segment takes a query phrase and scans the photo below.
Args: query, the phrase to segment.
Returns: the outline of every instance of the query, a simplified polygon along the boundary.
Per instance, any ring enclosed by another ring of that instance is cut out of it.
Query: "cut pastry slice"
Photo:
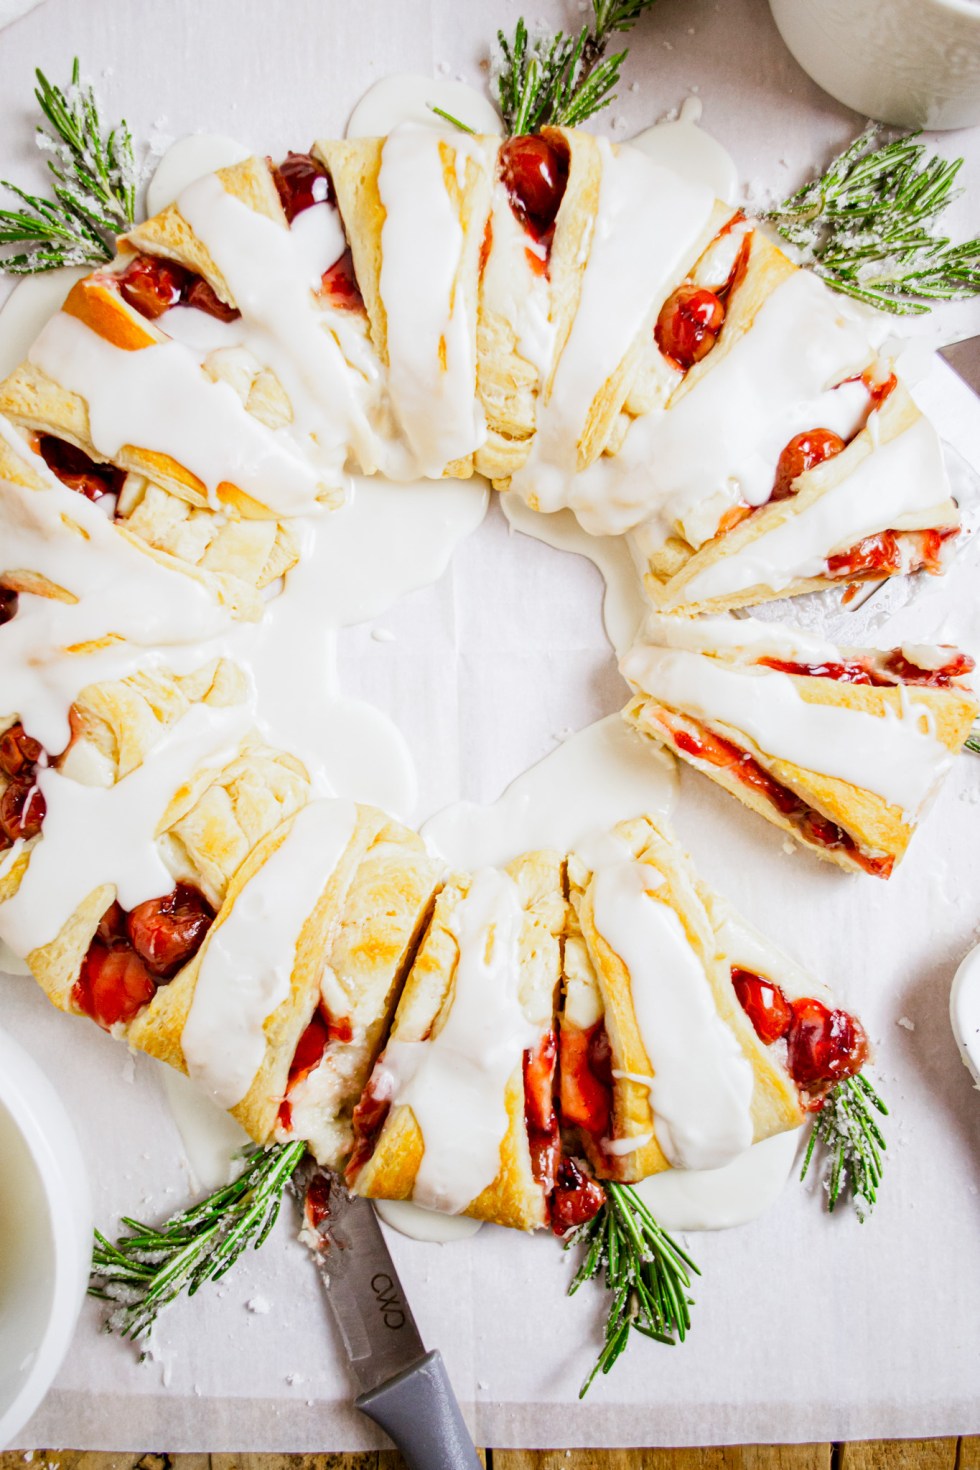
[[[737,916],[699,884],[689,862],[662,827],[649,816],[619,823],[612,833],[570,856],[568,872],[572,914],[566,946],[565,988],[560,1030],[560,1107],[563,1124],[577,1131],[596,1177],[635,1181],[668,1168],[713,1169],[724,1165],[755,1142],[799,1125],[836,1082],[858,1070],[868,1054],[862,1027],[844,1012],[830,1009],[828,993],[755,935],[742,942]]]
[[[637,694],[623,714],[642,733],[662,743],[815,853],[846,868],[887,878],[904,853],[916,825],[969,732],[979,707],[970,680],[975,661],[956,649],[919,646],[888,650],[839,648],[793,629],[750,619],[692,620],[651,616],[643,639],[623,659],[620,667]]]
[[[559,1176],[560,1148],[551,1095],[555,1058],[554,1007],[560,976],[560,939],[565,915],[561,860],[556,853],[536,852],[514,860],[506,870],[483,869],[472,877],[457,875],[443,889],[408,978],[388,1041],[355,1114],[355,1147],[346,1175],[354,1192],[374,1198],[411,1199],[425,1206],[528,1230],[549,1223],[553,1191],[575,1193],[576,1180]],[[601,1202],[601,1193],[580,1175],[579,1199],[594,1193],[591,1215]]]
[[[408,446],[410,462],[400,474],[465,477],[473,472],[473,456],[487,432],[476,396],[477,309],[480,260],[490,208],[491,172],[499,140],[455,133],[444,135],[429,126],[405,123],[385,138],[317,142],[313,151],[330,172],[353,260],[354,274],[368,314],[373,344],[387,372],[387,392],[393,417]]]

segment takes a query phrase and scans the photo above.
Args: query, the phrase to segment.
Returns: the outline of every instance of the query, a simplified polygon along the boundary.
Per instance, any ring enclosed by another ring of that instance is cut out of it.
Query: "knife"
[[[301,1239],[310,1247],[346,1350],[351,1375],[359,1391],[354,1406],[382,1427],[400,1450],[410,1470],[484,1470],[455,1398],[440,1352],[426,1352],[370,1200],[351,1195],[336,1174],[320,1166],[307,1154],[293,1172],[290,1186],[304,1209]]]

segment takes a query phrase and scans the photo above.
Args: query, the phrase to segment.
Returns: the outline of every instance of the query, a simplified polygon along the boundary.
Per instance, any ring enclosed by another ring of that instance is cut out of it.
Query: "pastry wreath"
[[[599,1208],[603,1178],[636,1179],[666,1167],[715,1167],[757,1139],[794,1125],[868,1054],[861,1025],[702,886],[668,834],[649,816],[622,824],[591,851],[523,854],[505,869],[448,875],[417,835],[375,808],[318,796],[301,761],[262,743],[252,726],[247,673],[227,652],[199,653],[237,622],[261,620],[264,596],[299,560],[295,519],[341,504],[349,470],[401,478],[481,473],[538,509],[572,508],[588,531],[629,535],[652,606],[690,614],[922,567],[938,572],[960,527],[934,434],[850,310],[792,264],[749,220],[637,153],[575,131],[545,130],[530,170],[525,141],[451,136],[407,124],[384,139],[321,143],[278,164],[256,158],[196,181],[168,209],[122,237],[116,261],[77,284],[0,393],[0,625],[8,694],[0,721],[0,936],[25,958],[50,999],[190,1074],[261,1142],[299,1137],[365,1195],[407,1198],[515,1226],[567,1229]],[[826,673],[827,656],[773,661],[769,649],[674,648],[678,617],[656,618],[623,667],[638,693],[626,717],[843,865],[885,873],[906,844],[918,810],[973,720],[966,655],[840,656],[866,677]],[[844,704],[851,719],[899,729],[886,790],[853,765],[818,776],[802,759],[815,709]],[[779,691],[770,727],[738,722],[730,681],[754,677]],[[81,823],[99,834],[82,867],[75,846]]]

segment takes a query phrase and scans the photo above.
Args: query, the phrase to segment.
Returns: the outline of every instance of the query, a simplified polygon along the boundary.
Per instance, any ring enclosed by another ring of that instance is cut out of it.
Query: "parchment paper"
[[[897,876],[887,886],[784,852],[772,829],[686,770],[676,826],[707,878],[862,1012],[878,1048],[877,1072],[891,1107],[887,1176],[879,1211],[862,1227],[849,1212],[828,1220],[808,1188],[792,1184],[764,1218],[723,1234],[691,1237],[702,1271],[691,1338],[673,1351],[640,1341],[581,1405],[575,1396],[598,1344],[605,1299],[599,1290],[563,1297],[574,1263],[553,1241],[485,1228],[472,1242],[441,1248],[391,1236],[392,1248],[427,1344],[441,1347],[478,1444],[509,1446],[688,1444],[934,1435],[980,1430],[980,1260],[976,1177],[980,1103],[958,1058],[946,1018],[949,980],[980,926],[980,763],[962,758]],[[515,0],[476,5],[460,0],[207,0],[50,1],[0,34],[0,163],[4,175],[32,187],[41,180],[29,109],[35,64],[61,80],[77,52],[97,79],[110,117],[125,113],[137,137],[217,130],[274,155],[339,132],[365,85],[396,68],[479,79],[488,35],[520,14]],[[484,801],[566,734],[619,707],[625,696],[600,625],[600,580],[591,565],[510,533],[496,506],[441,581],[378,619],[396,641],[375,642],[365,627],[343,636],[340,665],[347,689],[388,709],[406,733],[420,770],[420,818],[460,795]],[[350,1389],[317,1279],[284,1218],[273,1244],[163,1319],[143,1364],[128,1345],[99,1334],[99,1305],[88,1302],[55,1389],[20,1438],[22,1445],[131,1450],[323,1450],[381,1443],[349,1406]],[[810,84],[780,44],[763,0],[662,0],[634,34],[620,99],[602,123],[620,138],[700,91],[707,125],[731,149],[753,194],[787,192],[862,124]],[[79,1125],[102,1226],[111,1231],[122,1211],[157,1219],[186,1201],[191,1186],[154,1064],[54,1012],[29,980],[0,980],[1,1022],[46,1065]],[[966,185],[980,182],[980,139],[975,132],[940,136],[942,150],[967,155]],[[936,393],[950,436],[968,442],[976,428],[939,382]],[[938,322],[948,337],[980,331],[980,309],[948,308]],[[527,18],[576,25],[583,8],[538,1]],[[951,224],[965,235],[970,215],[962,201]]]

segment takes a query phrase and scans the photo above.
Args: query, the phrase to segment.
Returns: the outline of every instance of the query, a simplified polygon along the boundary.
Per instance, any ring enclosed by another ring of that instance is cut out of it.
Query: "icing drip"
[[[486,161],[478,146],[456,134],[450,140],[428,127],[407,123],[393,130],[383,145],[378,188],[385,215],[381,236],[380,293],[386,313],[390,395],[394,413],[417,460],[417,473],[439,477],[448,462],[470,455],[483,441],[486,429],[476,396],[475,322],[471,317],[462,278],[465,240],[452,194],[461,189],[468,164],[486,170]]]
[[[260,1067],[267,1047],[265,1024],[290,994],[301,933],[350,841],[356,821],[356,806],[347,800],[314,801],[297,814],[286,838],[237,895],[232,906],[214,925],[203,952],[191,1005],[180,1040],[190,1077],[222,1108],[231,1108],[243,1099]]]
[[[293,514],[314,509],[320,487],[316,472],[286,429],[270,429],[247,411],[230,385],[209,379],[190,350],[173,340],[129,352],[114,345],[74,317],[61,312],[47,323],[30,350],[30,361],[61,387],[82,397],[87,403],[91,441],[98,453],[115,462],[126,445],[170,456],[200,480],[214,505],[221,485],[232,484],[278,514]]]
[[[524,917],[515,882],[505,872],[485,868],[475,875],[469,892],[451,915],[449,926],[460,947],[450,1011],[438,1035],[422,1042],[389,1042],[381,1063],[391,1076],[392,1106],[410,1106],[422,1134],[425,1150],[411,1197],[419,1204],[451,1213],[461,1213],[496,1177],[500,1169],[500,1149],[508,1127],[507,1085],[521,1066],[524,1051],[538,1043],[541,1030],[526,1019],[519,998],[519,943]]]
[[[902,518],[933,509],[949,498],[949,488],[939,439],[933,426],[922,417],[907,430],[885,444],[879,444],[846,479],[774,529],[695,575],[684,587],[685,599],[692,601],[731,595],[759,585],[779,592],[797,580],[824,574],[827,556],[836,549],[849,547],[882,529],[900,527]]]
[[[714,535],[725,512],[741,501],[758,506],[770,497],[780,453],[794,435],[819,424],[849,439],[860,428],[869,407],[868,391],[861,381],[834,387],[866,366],[871,356],[866,326],[813,276],[799,270],[778,286],[764,303],[749,330],[668,409],[633,420],[619,455],[599,460],[580,476],[573,490],[573,508],[589,532],[620,534],[653,516],[651,524],[643,527],[642,550],[649,551],[678,531],[695,547]]]
[[[672,708],[743,733],[765,754],[826,775],[836,777],[873,792],[912,815],[917,812],[950,765],[951,755],[930,730],[922,730],[922,704],[905,688],[900,712],[889,711],[883,717],[836,705],[805,702],[790,675],[757,667],[733,669],[710,657],[687,651],[638,645],[621,662],[621,670],[630,683],[643,694]]]
[[[651,1064],[649,1096],[658,1142],[673,1167],[710,1169],[722,1166],[751,1145],[754,1136],[751,1109],[754,1075],[734,1036],[717,1011],[710,983],[676,913],[651,890],[663,882],[652,866],[628,859],[602,865],[593,877],[592,894],[595,927],[627,967],[634,1010],[643,1045]],[[649,1141],[642,1135],[631,1140],[629,1152]]]
[[[533,268],[528,259],[531,239],[514,215],[507,189],[499,179],[494,185],[492,209],[492,244],[483,274],[482,301],[484,309],[503,318],[513,330],[519,354],[536,369],[540,383],[546,381],[553,360],[556,336],[556,325],[550,320],[551,292],[549,280],[542,270]]]
[[[189,649],[231,625],[231,617],[201,583],[161,564],[121,533],[95,505],[52,480],[49,488],[34,491],[0,479],[0,510],[3,522],[1,570],[31,572],[72,596],[75,602],[21,593],[17,616],[0,628],[0,645],[3,651],[3,705],[5,714],[18,714],[25,727],[50,753],[62,750],[70,738],[67,710],[78,693],[90,683],[121,678],[158,660],[163,647],[179,645]]]
[[[539,406],[537,431],[528,460],[512,480],[512,487],[537,510],[554,511],[572,503],[578,492],[569,480],[578,467],[580,446],[592,404],[621,363],[638,334],[647,327],[709,218],[713,202],[710,190],[684,180],[629,147],[615,153],[605,140],[599,139],[602,169],[597,210],[575,318],[557,366],[547,401]],[[671,220],[671,230],[663,229],[663,220]]]
[[[215,709],[197,704],[163,734],[146,762],[109,788],[83,785],[52,768],[38,771],[37,781],[47,805],[44,828],[16,894],[0,905],[0,937],[22,956],[52,941],[86,898],[102,885],[111,885],[125,910],[170,891],[174,882],[154,842],[169,802],[202,766],[221,768],[236,752],[251,722],[248,707]],[[81,861],[79,845],[84,838],[84,855]]]
[[[331,329],[347,312],[321,310],[314,295],[326,270],[341,256],[347,246],[336,208],[325,201],[299,213],[288,230],[227,192],[216,175],[198,179],[178,196],[178,209],[216,262],[243,316],[234,335],[263,365],[271,368],[291,400],[293,432],[314,436],[318,467],[330,482],[338,485],[351,447],[363,469],[377,465],[379,450],[367,421],[365,400],[369,384],[350,368]]]

